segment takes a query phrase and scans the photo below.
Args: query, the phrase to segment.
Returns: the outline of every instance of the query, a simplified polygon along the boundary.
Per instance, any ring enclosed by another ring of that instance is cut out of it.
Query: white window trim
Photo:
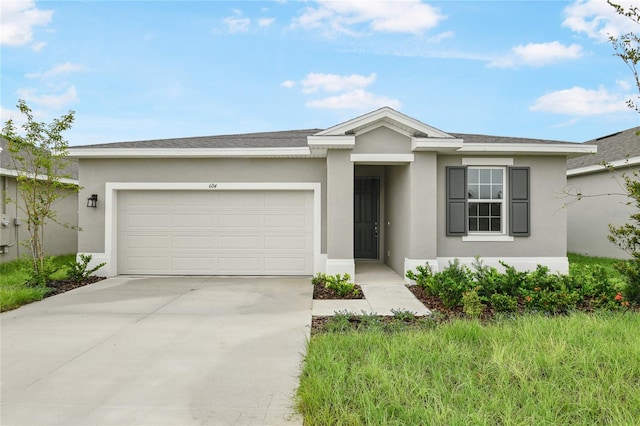
[[[514,162],[513,158],[499,157],[500,158],[477,157],[462,157],[462,165],[467,166],[493,166],[497,167],[502,166],[513,166]]]
[[[468,235],[462,237],[462,241],[484,241],[488,242],[493,241],[513,241],[514,237],[507,235],[507,226],[508,222],[507,213],[507,205],[508,201],[506,196],[507,182],[507,171],[506,166],[498,165],[481,165],[470,165],[469,168],[478,169],[501,169],[503,172],[502,186],[503,184],[503,197],[499,200],[485,200],[481,199],[467,200],[467,204],[472,203],[482,203],[499,202],[501,205],[501,224],[502,232],[496,232],[474,231],[468,230]]]

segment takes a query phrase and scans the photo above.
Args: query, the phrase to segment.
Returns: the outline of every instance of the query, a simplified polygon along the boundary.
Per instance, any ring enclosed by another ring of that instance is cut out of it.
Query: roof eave
[[[233,158],[237,157],[242,158],[297,158],[312,157],[311,152],[308,147],[288,147],[284,148],[94,148],[90,149],[82,148],[73,148],[69,150],[69,157],[81,159],[84,158]]]
[[[593,145],[589,145],[575,144],[575,146],[571,146],[564,144],[528,144],[482,143],[465,144],[455,152],[459,153],[470,154],[476,153],[478,154],[517,155],[521,154],[534,155],[542,155],[565,156],[569,158],[589,154],[593,154],[597,153],[597,146]]]

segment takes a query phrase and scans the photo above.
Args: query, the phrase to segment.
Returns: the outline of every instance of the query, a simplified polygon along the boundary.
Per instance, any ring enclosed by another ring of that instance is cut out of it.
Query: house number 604
[[[215,189],[217,188],[217,184],[216,183],[212,183],[210,184],[209,185],[209,189]]]

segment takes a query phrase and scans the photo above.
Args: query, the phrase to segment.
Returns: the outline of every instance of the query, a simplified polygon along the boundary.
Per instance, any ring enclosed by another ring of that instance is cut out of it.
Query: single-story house
[[[101,144],[73,147],[69,154],[79,160],[81,199],[97,196],[97,208],[80,208],[79,252],[93,255],[94,262],[107,262],[103,274],[250,275],[310,275],[317,272],[354,274],[356,260],[383,262],[399,274],[427,263],[438,271],[455,258],[470,265],[478,255],[488,264],[496,265],[501,260],[524,270],[542,264],[560,272],[568,270],[566,212],[558,195],[566,185],[566,158],[596,151],[592,146],[556,141],[446,133],[386,106],[324,130],[319,129]]]
[[[623,177],[624,173],[632,177],[634,172],[640,171],[640,126],[585,142],[584,145],[597,146],[597,153],[568,159],[567,165],[568,237],[568,251],[593,256],[620,258],[631,257],[608,240],[609,224],[618,227],[628,223],[631,215],[636,211],[634,206],[627,203],[634,201],[626,196]],[[576,194],[581,194],[581,199],[577,199]]]
[[[24,205],[17,188],[17,172],[8,149],[8,142],[0,137],[0,263],[4,263],[26,255],[30,255],[29,249],[24,245],[30,239],[25,220],[25,213],[18,207]],[[49,255],[58,255],[76,253],[77,249],[78,198],[76,193],[72,193],[68,197],[60,199],[54,206],[58,222],[48,221],[45,226],[44,243],[45,252]],[[62,179],[66,182],[77,185],[78,170],[76,161],[70,161],[69,172],[73,179]]]

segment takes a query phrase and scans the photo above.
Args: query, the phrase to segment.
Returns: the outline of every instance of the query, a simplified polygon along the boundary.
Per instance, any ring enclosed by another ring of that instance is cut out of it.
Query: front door
[[[354,184],[354,258],[359,259],[378,259],[379,215],[379,178],[375,177],[356,177]]]

